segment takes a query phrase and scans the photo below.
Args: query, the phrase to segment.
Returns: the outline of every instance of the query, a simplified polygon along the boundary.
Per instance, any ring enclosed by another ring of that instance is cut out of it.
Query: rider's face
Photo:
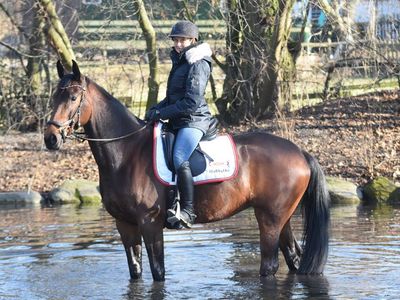
[[[174,45],[174,49],[175,47],[176,52],[180,53],[183,49],[189,46],[193,43],[194,39],[190,38],[180,37],[174,37],[172,38]]]

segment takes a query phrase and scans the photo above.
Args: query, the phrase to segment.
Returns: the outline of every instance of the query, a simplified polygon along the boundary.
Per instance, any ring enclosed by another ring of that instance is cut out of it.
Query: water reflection
[[[259,278],[258,273],[260,260],[259,245],[259,234],[253,212],[249,210],[222,222],[197,226],[190,230],[176,231],[166,230],[165,237],[166,283],[153,282],[145,251],[143,259],[143,280],[130,281],[125,255],[113,219],[100,207],[87,207],[61,206],[50,208],[0,208],[0,298],[53,299],[55,294],[60,299],[243,299],[356,299],[361,298],[384,299],[396,299],[400,289],[397,284],[398,272],[400,265],[400,209],[391,207],[367,207],[345,206],[332,208],[332,236],[325,276],[300,276],[289,273],[282,256],[280,256],[280,267],[275,278]],[[292,223],[295,232],[300,238],[302,230],[302,215],[297,213]]]
[[[147,289],[145,285],[143,284],[143,280],[138,280],[136,281],[131,281],[129,285],[128,286],[128,291],[124,296],[123,294],[123,299],[130,300],[143,298],[150,299],[158,300],[167,299],[167,294],[165,286],[165,282],[156,282],[152,283],[150,287]]]

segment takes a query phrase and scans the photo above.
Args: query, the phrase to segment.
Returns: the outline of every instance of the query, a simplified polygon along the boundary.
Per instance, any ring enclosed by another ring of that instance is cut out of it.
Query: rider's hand
[[[145,120],[150,123],[153,123],[161,119],[160,111],[156,109],[152,109],[148,111],[145,116]]]

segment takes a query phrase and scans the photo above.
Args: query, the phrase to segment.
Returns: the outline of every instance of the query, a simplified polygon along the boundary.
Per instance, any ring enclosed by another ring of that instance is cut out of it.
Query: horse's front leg
[[[129,269],[131,279],[137,279],[141,278],[142,272],[142,247],[141,236],[140,231],[138,226],[120,220],[116,220],[116,225],[121,237],[125,250],[127,258]]]
[[[157,220],[152,220],[144,221],[141,226],[141,230],[146,248],[149,259],[151,271],[152,271],[153,280],[158,281],[165,281],[164,253],[163,234],[163,223],[161,219]]]

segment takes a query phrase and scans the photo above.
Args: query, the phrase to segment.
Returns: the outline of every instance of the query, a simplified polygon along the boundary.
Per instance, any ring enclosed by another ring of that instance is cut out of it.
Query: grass
[[[384,79],[378,82],[373,78],[350,78],[339,81],[339,80],[331,82],[330,87],[331,97],[347,97],[360,95],[362,94],[384,90],[390,90],[398,88],[398,83],[396,78],[390,78]],[[313,106],[323,101],[322,96],[324,82],[322,81],[319,83],[314,82],[310,83],[298,82],[295,85],[295,89],[294,98],[291,104],[291,110],[296,110],[306,106]]]

